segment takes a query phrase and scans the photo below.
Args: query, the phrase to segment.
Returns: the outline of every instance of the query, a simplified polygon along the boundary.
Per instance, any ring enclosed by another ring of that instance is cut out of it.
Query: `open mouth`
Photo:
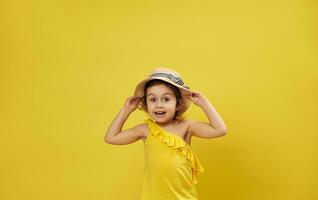
[[[155,112],[155,115],[159,116],[163,116],[166,112],[162,111],[157,111],[159,112]]]

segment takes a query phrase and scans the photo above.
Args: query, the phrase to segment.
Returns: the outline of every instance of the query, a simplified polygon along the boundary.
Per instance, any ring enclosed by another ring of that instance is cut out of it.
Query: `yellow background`
[[[105,1],[98,0],[84,1],[13,1],[1,2],[1,40],[0,51],[1,124],[0,129],[1,175],[0,200],[32,200],[102,200],[138,200],[143,172],[143,142],[139,141],[130,145],[112,145],[104,143],[104,135],[108,126],[119,110],[127,97],[133,94],[134,87],[154,67],[162,66],[175,69],[181,74],[185,82],[195,91],[200,91],[209,98],[226,123],[228,130],[227,136],[214,139],[192,138],[193,148],[206,171],[199,179],[197,187],[201,200],[221,199],[228,200],[318,200],[317,147],[317,121],[318,13],[318,1],[289,1],[285,0],[255,1]],[[130,117],[123,128],[128,128],[143,121],[145,114],[137,110]],[[186,115],[190,118],[207,121],[203,112],[192,104]]]

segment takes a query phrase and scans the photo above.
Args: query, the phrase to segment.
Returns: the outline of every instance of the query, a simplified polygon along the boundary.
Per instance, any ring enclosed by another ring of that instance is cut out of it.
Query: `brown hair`
[[[177,107],[181,107],[181,106],[183,103],[182,96],[180,90],[175,86],[169,83],[158,79],[154,79],[147,82],[144,87],[144,95],[141,99],[138,106],[139,109],[144,111],[147,112],[147,89],[152,86],[157,85],[164,85],[170,88],[173,92],[176,98],[177,103],[176,106]],[[177,109],[176,111],[173,119],[175,120],[180,119],[182,118]]]

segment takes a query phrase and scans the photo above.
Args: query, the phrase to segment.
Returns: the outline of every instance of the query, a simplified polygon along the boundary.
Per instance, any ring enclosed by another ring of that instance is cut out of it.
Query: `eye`
[[[166,97],[165,99],[164,97],[164,101],[169,101],[170,99]]]
[[[153,102],[155,101],[155,98],[150,98],[150,101]]]

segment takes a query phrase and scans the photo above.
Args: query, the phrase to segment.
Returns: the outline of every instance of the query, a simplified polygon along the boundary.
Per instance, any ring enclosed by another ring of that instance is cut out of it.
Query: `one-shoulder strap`
[[[149,129],[149,133],[153,135],[158,135],[160,131],[160,129],[157,125],[153,119],[149,118],[148,118],[144,120],[147,124]]]

